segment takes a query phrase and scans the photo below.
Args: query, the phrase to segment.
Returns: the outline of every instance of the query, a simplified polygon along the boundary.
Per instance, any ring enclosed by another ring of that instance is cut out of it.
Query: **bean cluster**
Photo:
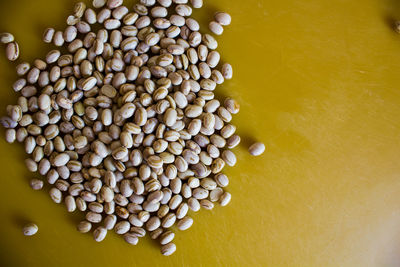
[[[223,206],[229,203],[232,195],[224,190],[230,181],[222,172],[225,166],[235,166],[236,158],[231,149],[239,144],[241,138],[235,133],[236,127],[231,123],[232,115],[239,112],[239,104],[230,97],[221,102],[214,97],[216,86],[232,78],[232,66],[220,62],[221,56],[216,50],[218,43],[212,35],[200,33],[199,23],[191,17],[192,8],[201,8],[202,0],[181,0],[142,0],[130,10],[119,0],[93,0],[93,10],[81,2],[75,5],[74,14],[67,18],[68,26],[63,32],[48,28],[44,33],[43,40],[58,47],[65,47],[67,52],[56,49],[49,52],[44,60],[35,60],[34,64],[22,63],[17,66],[17,73],[21,77],[13,84],[13,89],[20,94],[17,104],[7,106],[7,116],[1,117],[1,123],[6,129],[6,140],[11,143],[16,141],[23,143],[27,154],[26,165],[30,171],[40,173],[51,186],[50,196],[55,203],[64,202],[68,211],[86,211],[86,218],[77,227],[81,233],[92,231],[95,241],[102,241],[109,230],[113,230],[132,245],[147,233],[154,239],[159,239],[162,253],[167,256],[175,252],[174,235],[170,228],[175,224],[179,230],[187,230],[194,222],[188,214],[189,210],[212,209],[217,201]],[[43,179],[31,179],[31,187],[37,191],[44,187]],[[219,12],[215,19],[226,25],[227,14]]]

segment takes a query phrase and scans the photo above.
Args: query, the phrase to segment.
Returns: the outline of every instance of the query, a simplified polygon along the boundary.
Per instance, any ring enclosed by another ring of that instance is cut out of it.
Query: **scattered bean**
[[[7,44],[6,49],[6,53],[7,59],[11,61],[15,61],[19,56],[19,45],[15,42],[11,42]]]
[[[10,33],[5,32],[0,34],[0,42],[4,44],[6,44],[10,43],[14,41],[14,36]]]
[[[264,153],[265,149],[265,145],[262,143],[258,142],[253,144],[249,147],[249,153],[254,156],[258,156]]]
[[[216,21],[217,22],[221,25],[226,26],[230,24],[231,22],[231,17],[228,13],[222,12],[217,12],[214,16],[214,17]]]
[[[23,234],[26,236],[31,236],[36,234],[38,230],[38,226],[36,224],[32,223],[30,223],[26,224],[23,228]]]

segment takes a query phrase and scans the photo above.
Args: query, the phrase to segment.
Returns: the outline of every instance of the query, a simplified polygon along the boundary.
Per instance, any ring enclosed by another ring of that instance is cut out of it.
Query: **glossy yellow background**
[[[218,39],[223,60],[230,62],[234,67],[234,79],[217,88],[220,96],[232,96],[239,100],[242,108],[240,113],[234,120],[243,139],[242,145],[237,149],[238,165],[226,171],[231,181],[229,189],[233,196],[231,204],[225,208],[217,207],[212,211],[202,211],[195,215],[195,223],[190,230],[178,233],[176,238],[177,252],[171,257],[160,256],[158,245],[147,237],[134,248],[113,233],[109,233],[105,241],[99,244],[93,241],[91,235],[81,235],[75,229],[75,224],[84,216],[67,214],[63,206],[52,203],[45,191],[35,192],[28,186],[28,180],[35,175],[28,173],[23,163],[24,153],[21,145],[9,145],[1,138],[0,145],[1,180],[0,189],[0,262],[2,266],[400,266],[400,36],[391,29],[392,20],[400,17],[400,2],[396,0],[228,0],[206,1],[205,9],[194,11],[204,28],[216,10],[225,10],[233,16],[233,22]],[[0,30],[13,32],[20,44],[22,60],[30,60],[44,56],[51,46],[40,43],[42,31],[50,25],[63,30],[65,17],[72,12],[73,1],[63,0],[0,0]],[[14,66],[1,55],[0,64],[0,106],[3,111],[6,105],[17,100],[10,86],[15,79]],[[268,149],[262,157],[253,158],[245,150],[253,139],[264,141]],[[30,239],[21,235],[21,223],[34,220],[39,226],[38,234]],[[133,1],[126,1],[130,8]]]

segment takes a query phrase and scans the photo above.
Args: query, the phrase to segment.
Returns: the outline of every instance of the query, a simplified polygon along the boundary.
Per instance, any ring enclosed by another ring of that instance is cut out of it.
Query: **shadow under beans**
[[[16,213],[12,215],[11,216],[11,220],[13,224],[17,226],[17,227],[22,229],[25,225],[31,222],[31,220],[27,220],[29,219],[25,217],[20,214]]]
[[[241,147],[246,150],[253,144],[258,141],[253,137],[255,136],[249,135],[249,133],[241,131],[238,131],[237,134],[241,137],[241,141],[239,145]]]
[[[398,0],[387,0],[388,7],[385,11],[385,14],[383,15],[383,19],[387,26],[393,29],[395,29],[395,25],[396,21],[400,20],[400,1]]]
[[[64,216],[75,229],[79,223],[79,222],[83,221],[85,216],[84,217],[84,212],[77,210],[73,212],[69,212],[65,210],[65,214]]]
[[[197,20],[200,25],[200,32],[204,34],[205,33],[211,33],[209,29],[208,28],[209,23],[214,20],[214,14],[219,11],[214,5],[212,2],[208,2],[204,4],[202,8],[198,9],[193,9],[193,17]]]

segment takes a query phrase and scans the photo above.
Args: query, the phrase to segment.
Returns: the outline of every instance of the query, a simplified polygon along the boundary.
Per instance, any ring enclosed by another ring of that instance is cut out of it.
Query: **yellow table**
[[[28,186],[28,180],[35,176],[26,170],[23,161],[25,157],[22,146],[7,144],[2,138],[0,144],[2,173],[0,191],[0,261],[2,266],[399,266],[400,260],[400,37],[391,27],[392,20],[400,17],[400,4],[394,0],[306,0],[234,0],[206,1],[206,8],[194,12],[205,30],[215,11],[224,10],[232,14],[233,22],[218,39],[223,59],[234,66],[234,79],[219,87],[219,94],[234,97],[241,102],[241,112],[234,120],[243,139],[242,145],[236,149],[238,161],[237,167],[226,169],[231,181],[229,189],[233,196],[231,204],[225,208],[217,207],[212,211],[202,211],[195,215],[195,223],[190,230],[178,233],[176,238],[177,252],[171,257],[162,256],[156,243],[148,238],[143,238],[135,248],[111,232],[103,243],[94,242],[91,235],[82,235],[75,230],[75,224],[84,216],[68,214],[63,206],[54,204],[45,191],[35,192]],[[40,42],[43,29],[48,26],[64,28],[64,19],[72,11],[73,3],[67,0],[16,0],[12,1],[0,1],[1,29],[14,33],[20,44],[22,60],[30,60],[44,56],[51,47]],[[17,99],[10,86],[15,78],[14,67],[2,56],[0,61],[2,88],[0,95],[1,110]],[[267,152],[261,157],[253,158],[245,151],[254,138],[267,144]],[[26,221],[35,221],[39,226],[39,233],[30,239],[21,235],[21,225]]]

